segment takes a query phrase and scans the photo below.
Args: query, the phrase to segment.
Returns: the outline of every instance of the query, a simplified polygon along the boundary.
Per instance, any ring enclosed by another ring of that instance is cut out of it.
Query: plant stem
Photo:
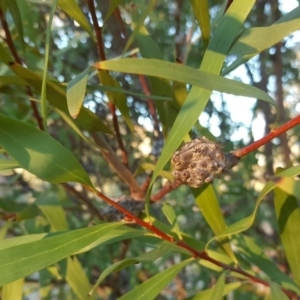
[[[290,129],[300,124],[300,115],[299,115],[294,118],[280,126],[274,129],[268,134],[262,138],[255,142],[241,149],[236,150],[230,153],[240,158],[250,153],[269,142],[276,137],[277,137],[284,133]]]
[[[98,52],[99,52],[100,60],[106,60],[106,57],[104,47],[102,32],[102,27],[99,26],[96,14],[96,8],[95,10],[94,0],[88,0],[88,5],[92,20],[96,36]],[[111,112],[113,120],[113,124],[115,131],[118,144],[121,151],[122,159],[124,164],[128,169],[128,158],[123,142],[120,132],[120,130],[118,120],[116,113],[116,108],[114,103],[109,102],[108,106]]]
[[[258,283],[268,287],[270,286],[270,283],[267,281],[254,276],[238,267],[234,267],[226,264],[222,262],[216,260],[208,255],[206,251],[199,251],[193,248],[187,244],[183,241],[176,241],[173,237],[166,234],[162,231],[153,225],[144,221],[131,213],[117,203],[110,199],[100,192],[96,190],[91,189],[90,187],[84,186],[87,189],[91,191],[101,198],[110,205],[111,205],[120,211],[133,220],[137,224],[151,231],[160,238],[175,244],[180,247],[185,249],[189,251],[194,257],[205,260],[225,270],[229,270],[229,271],[237,273],[244,276],[254,283]],[[288,296],[294,299],[300,299],[294,292],[282,288],[282,291]]]

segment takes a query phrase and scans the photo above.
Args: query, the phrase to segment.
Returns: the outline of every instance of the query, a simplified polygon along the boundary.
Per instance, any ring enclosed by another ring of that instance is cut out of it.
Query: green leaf
[[[162,209],[163,212],[165,216],[169,222],[170,224],[174,229],[177,234],[178,238],[181,240],[183,239],[180,230],[179,225],[177,219],[177,217],[173,208],[169,203],[164,203]]]
[[[249,266],[248,272],[252,272],[253,265],[255,265],[265,273],[272,281],[276,282],[285,288],[293,291],[300,295],[300,289],[294,281],[288,276],[280,270],[276,264],[267,257],[263,248],[260,244],[256,243],[254,239],[246,235],[239,235],[233,240],[237,255],[242,255],[243,260],[245,258]],[[241,258],[238,259],[241,260]]]
[[[66,280],[75,293],[77,297],[77,299],[84,300],[91,300],[95,298],[93,297],[89,297],[88,293],[90,289],[90,284],[87,276],[81,264],[77,258],[75,257],[71,257],[73,258],[68,257],[67,259],[67,263]]]
[[[224,231],[227,227],[217,198],[214,189],[212,185],[205,185],[198,189],[193,191],[195,198],[197,204],[203,216],[215,234],[217,234]],[[228,237],[221,241],[221,245],[232,260],[236,262],[235,256],[231,248]]]
[[[23,298],[23,294],[24,278],[22,278],[7,284],[2,287],[2,295],[1,299],[4,300],[22,300]]]
[[[300,219],[300,209],[297,200],[294,193],[292,194],[286,192],[280,189],[279,184],[277,188],[274,189],[275,196],[274,201],[277,223],[278,222],[280,236],[283,246],[286,257],[294,278],[295,282],[300,286],[300,241],[299,237]],[[285,183],[290,180],[289,185],[297,185],[299,190],[299,182],[292,179],[287,178],[283,178]]]
[[[61,260],[62,259],[71,255],[92,243],[97,239],[107,234],[112,230],[121,225],[120,223],[106,223],[95,226],[54,235],[46,236],[40,240],[32,241],[17,245],[1,249],[1,245],[5,245],[6,240],[0,242],[0,269],[5,270],[5,272],[0,272],[0,286],[16,280],[23,277],[31,274]]]
[[[184,65],[153,59],[123,58],[125,59],[119,59],[103,61],[96,63],[95,67],[102,69],[120,72],[156,76],[162,78],[191,84],[198,87],[201,87],[206,90],[214,90],[226,93],[255,98],[266,101],[272,105],[276,106],[276,104],[270,96],[262,90],[235,80],[229,79],[204,71],[200,71]],[[199,98],[197,98],[197,103],[202,103]],[[189,105],[189,107],[189,112],[191,109]],[[195,103],[192,107],[197,104]],[[186,105],[186,101],[184,105]]]
[[[210,300],[222,300],[223,298],[224,291],[225,287],[225,272],[223,272],[217,281],[216,285],[215,285],[211,294]]]
[[[231,45],[255,2],[254,0],[249,1],[235,0],[226,12],[215,31],[202,60],[200,70],[206,72],[215,74],[219,74]],[[157,163],[155,171],[154,170],[147,194],[146,201],[148,204],[150,197],[150,195],[153,184],[159,173],[164,167],[182,141],[196,122],[199,116],[204,109],[211,95],[211,91],[206,88],[200,88],[196,86],[193,86],[177,117],[165,143],[160,157]],[[212,74],[206,75],[202,77],[208,79]],[[181,65],[177,65],[176,67],[184,67]],[[180,71],[181,76],[183,76],[182,71]],[[245,89],[249,90],[249,86]],[[181,80],[174,79],[174,80],[181,81]],[[199,82],[197,82],[199,87]]]
[[[36,199],[36,204],[43,213],[51,225],[51,231],[63,231],[68,230],[68,226],[65,212],[62,207],[58,199],[57,200],[57,195],[53,193],[49,193],[51,194],[44,194],[38,197],[37,201]]]
[[[209,8],[208,1],[206,0],[200,0],[202,1],[196,0],[191,0],[191,2],[193,9],[195,15],[200,28],[203,41],[205,48],[207,47],[210,37],[210,21]]]
[[[4,223],[5,224],[1,226],[0,231],[0,240],[3,240],[5,238],[8,231],[14,224],[12,221],[8,221]]]
[[[134,132],[133,124],[132,124],[129,113],[129,109],[127,105],[126,98],[125,94],[121,93],[116,93],[106,92],[106,94],[108,98],[111,103],[115,104],[121,113],[126,123],[132,132]],[[110,86],[114,87],[121,88],[119,83],[106,71],[99,70],[98,72],[100,80],[104,86]]]
[[[270,283],[270,300],[289,300],[289,299],[283,292],[278,285],[274,283]]]
[[[75,119],[78,115],[84,99],[86,91],[86,87],[88,79],[90,68],[91,67],[88,67],[82,72],[76,76],[68,83],[67,88],[67,95],[66,93],[67,99],[68,109],[71,116]]]
[[[136,299],[134,300],[145,299],[150,300],[155,299],[158,294],[167,286],[170,281],[174,279],[178,272],[183,268],[189,263],[195,259],[190,257],[189,259],[185,260],[180,263],[173,266],[161,272],[147,280],[126,294],[119,298],[119,300],[129,300]]]
[[[26,85],[26,81],[21,78],[22,77],[16,76],[0,76],[0,87],[7,85],[20,85],[24,86]]]
[[[86,252],[95,247],[101,244],[103,246],[107,245],[121,241],[128,239],[132,239],[152,235],[144,231],[124,226],[121,227],[113,230],[106,235],[103,236],[96,240],[91,244],[83,248],[79,251],[74,254],[77,254]]]
[[[7,50],[7,49],[8,48],[4,47],[4,43],[0,43],[0,60],[6,64],[10,64],[9,63],[14,61],[14,60]]]
[[[104,24],[105,24],[115,10],[116,8],[117,10],[118,5],[120,5],[122,1],[120,0],[113,0],[109,1],[109,7],[105,16],[104,20]]]
[[[95,40],[95,38],[92,30],[81,9],[74,0],[58,0],[58,6],[67,14],[81,25],[83,29],[87,31],[93,40]]]
[[[139,174],[144,173],[145,170],[149,170],[153,171],[155,169],[155,165],[154,165],[150,163],[142,163],[142,165],[141,163],[136,171],[135,170],[134,176],[141,175]],[[170,171],[166,171],[162,170],[159,175],[164,178],[168,179],[170,181],[174,181],[174,178]]]
[[[143,25],[138,25],[139,31],[135,33],[135,41],[139,48],[141,54],[143,58],[153,58],[162,60],[163,56],[158,46],[149,34],[145,26]],[[171,98],[171,87],[170,82],[164,79],[150,76],[149,81],[151,94],[162,96],[166,96]],[[168,132],[167,114],[163,103],[159,102],[154,102],[163,128],[161,129],[166,136]],[[133,6],[131,10],[132,16],[132,29],[135,31],[136,26],[142,18],[140,15],[136,6]],[[146,211],[148,211],[148,205],[146,205]],[[137,74],[142,74],[141,72]],[[152,2],[149,5],[151,6]]]
[[[20,166],[41,179],[52,183],[73,182],[78,182],[92,187],[92,184],[87,174],[72,153],[65,148],[58,142],[49,135],[25,123],[0,115],[0,145],[18,162]]]
[[[45,55],[45,60],[43,73],[43,77],[41,93],[41,109],[43,121],[44,128],[46,129],[47,127],[47,108],[46,89],[46,85],[47,75],[48,65],[50,46],[51,33],[52,23],[53,19],[57,5],[58,0],[54,0],[49,17],[49,20],[47,26],[46,34]]]
[[[242,232],[246,230],[251,227],[255,219],[256,213],[259,205],[263,198],[272,190],[276,187],[276,183],[273,181],[269,181],[260,193],[256,201],[255,208],[252,214],[249,216],[245,218],[240,220],[227,228],[227,229],[220,233],[210,240],[208,244],[212,242],[213,240],[218,239],[222,237],[228,236]],[[300,166],[296,166],[285,170],[276,175],[279,177],[293,177],[299,174],[300,174]]]
[[[95,291],[101,282],[109,275],[114,272],[117,272],[129,266],[140,262],[137,259],[133,258],[129,258],[118,262],[110,266],[103,271],[97,280],[95,284],[91,290],[89,291],[88,295],[91,296]]]
[[[24,39],[23,26],[22,19],[20,11],[18,4],[16,0],[5,0],[5,3],[10,12],[15,25],[23,47],[24,47]]]
[[[144,30],[145,29],[144,24],[145,20],[149,15],[151,11],[153,11],[157,1],[155,0],[149,0],[148,4],[143,12],[140,17],[137,11],[137,7],[132,6],[131,13],[132,11],[132,25],[133,31],[129,37],[128,38],[125,46],[123,52],[123,54],[127,52],[132,43],[137,35],[139,34],[140,30]]]
[[[212,288],[200,292],[193,296],[186,299],[187,300],[208,300],[212,299],[211,295],[213,294],[214,290],[214,288]],[[241,286],[244,283],[240,282],[235,282],[233,283],[225,284],[223,292],[223,296],[227,295],[227,294]]]
[[[104,270],[99,277],[96,282],[92,289],[89,293],[89,295],[92,295],[101,282],[109,275],[114,272],[118,272],[123,269],[131,265],[141,262],[152,262],[173,250],[172,246],[173,246],[171,243],[167,242],[162,242],[157,248],[141,255],[135,258],[131,258],[125,259],[116,263],[115,263]]]
[[[50,104],[57,109],[58,112],[64,112],[64,118],[69,120],[69,123],[73,123],[82,129],[90,132],[94,132],[98,131],[110,134],[113,134],[109,127],[104,124],[101,119],[88,109],[84,107],[81,110],[75,122],[69,115],[67,105],[66,96],[66,92],[63,88],[53,81],[47,80],[47,98]],[[42,77],[40,73],[34,72],[15,63],[10,66],[11,70],[17,75],[26,80],[27,84],[33,87],[38,93],[41,91]],[[0,46],[0,60],[2,59],[1,54],[1,43]]]
[[[169,101],[173,100],[169,97],[160,96],[152,95],[146,95],[141,93],[137,93],[120,88],[113,87],[109,86],[97,85],[87,85],[87,89],[89,90],[93,90],[94,91],[99,90],[104,92],[108,92],[121,93],[133,96],[139,97],[145,99],[149,99],[163,101]],[[1,77],[0,75],[0,83],[1,81],[2,75]],[[7,76],[7,77],[11,77],[12,76]],[[6,76],[2,76],[5,77],[6,77]],[[6,80],[5,78],[3,79]]]
[[[299,6],[282,17],[276,22],[270,26],[264,27],[257,27],[245,29],[242,35],[238,39],[231,49],[229,54],[242,56],[229,66],[227,70],[224,70],[224,73],[226,73],[252,58],[254,56],[266,49],[267,49],[279,42],[285,37],[289,35],[300,28],[300,6]]]
[[[300,182],[292,178],[286,177],[281,177],[277,178],[275,176],[273,180],[276,184],[276,186],[286,193],[295,196],[296,198],[300,198]]]
[[[17,161],[13,160],[0,160],[0,171],[10,169],[18,168],[20,167]]]

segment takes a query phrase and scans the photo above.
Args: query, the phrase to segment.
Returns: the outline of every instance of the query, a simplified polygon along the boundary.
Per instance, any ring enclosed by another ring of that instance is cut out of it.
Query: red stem
[[[187,244],[183,241],[177,241],[172,237],[166,234],[156,227],[151,224],[144,221],[140,219],[124,208],[117,203],[110,199],[100,192],[92,189],[86,186],[85,188],[89,189],[99,197],[103,199],[103,200],[117,209],[136,222],[136,224],[148,229],[159,237],[170,242],[175,242],[176,245],[189,251],[193,254],[193,256],[210,262],[215,265],[226,270],[237,273],[246,277],[253,282],[261,284],[265,286],[269,287],[269,282],[262,279],[256,277],[237,267],[233,267],[229,265],[225,264],[210,257],[208,255],[206,251],[199,251],[193,248]],[[294,292],[282,288],[282,291],[288,296],[294,299],[300,299]]]
[[[253,143],[241,149],[233,151],[234,152],[231,153],[240,158],[246,155],[264,145],[276,137],[277,137],[284,133],[290,129],[300,124],[300,115],[299,115],[282,125],[274,129],[268,134],[264,137]]]

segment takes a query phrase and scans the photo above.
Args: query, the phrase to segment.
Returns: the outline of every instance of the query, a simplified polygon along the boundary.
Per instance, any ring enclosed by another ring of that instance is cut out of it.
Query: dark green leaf
[[[274,201],[276,216],[279,228],[280,237],[284,248],[286,257],[293,275],[295,281],[300,287],[300,255],[299,257],[300,249],[299,229],[300,227],[300,209],[298,205],[297,198],[292,194],[287,193],[279,188],[274,189],[275,196]],[[299,182],[288,178],[284,178],[284,181],[291,180],[290,184],[294,184],[299,186]]]
[[[111,223],[107,224],[102,224],[91,227],[58,234],[51,236],[46,236],[42,239],[23,243],[1,249],[1,245],[5,245],[6,240],[0,242],[0,269],[5,270],[5,272],[0,272],[0,286],[21,278],[57,262],[66,257],[71,255],[90,244],[97,239],[107,234],[112,230],[121,225],[120,223]]]
[[[18,162],[20,166],[41,179],[47,181],[54,183],[68,182],[69,181],[81,183],[92,187],[92,184],[87,174],[72,153],[65,148],[58,142],[49,135],[25,123],[0,115],[0,145]]]
[[[155,299],[158,294],[165,288],[170,281],[174,279],[178,272],[195,258],[190,258],[161,272],[147,280],[126,294],[119,298],[119,300],[129,300],[136,299],[134,300],[145,299],[150,300]]]

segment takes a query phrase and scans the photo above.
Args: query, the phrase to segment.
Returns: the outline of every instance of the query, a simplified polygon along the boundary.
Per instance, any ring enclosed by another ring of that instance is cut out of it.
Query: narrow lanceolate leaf
[[[210,298],[212,300],[222,300],[223,298],[224,291],[225,287],[225,272],[223,272],[217,281],[216,285],[214,286],[213,291]]]
[[[141,15],[137,14],[137,8],[133,6],[131,11],[132,13],[132,25],[133,31],[127,40],[126,44],[123,51],[123,54],[126,53],[131,45],[135,38],[139,33],[140,29],[144,27],[144,24],[145,20],[149,15],[152,10],[153,12],[154,7],[156,4],[156,0],[150,0]]]
[[[109,7],[106,14],[104,19],[104,23],[108,22],[107,21],[118,6],[122,1],[123,0],[112,0],[110,1],[109,2]]]
[[[225,78],[214,74],[211,74],[205,71],[200,71],[184,65],[153,59],[145,59],[126,58],[122,59],[102,61],[95,64],[96,68],[120,72],[146,75],[153,76],[186,83],[212,91],[213,90],[226,93],[255,98],[266,101],[272,105],[276,106],[275,102],[268,94],[261,90],[252,86],[230,79]]]
[[[222,237],[228,236],[242,232],[246,230],[251,227],[255,219],[256,213],[259,205],[264,197],[272,190],[276,187],[277,183],[273,181],[269,181],[271,182],[268,182],[260,193],[256,201],[255,208],[252,214],[245,218],[237,222],[230,226],[225,230],[210,240],[209,242],[210,244],[213,240],[218,239]],[[292,177],[297,176],[300,172],[300,166],[296,166],[285,170],[276,175],[279,177]]]
[[[16,0],[4,0],[5,4],[9,10],[11,14],[13,20],[16,27],[16,31],[17,31],[22,44],[22,46],[24,46],[24,42],[23,35],[24,37],[23,28],[22,19],[18,3]]]
[[[148,300],[155,299],[160,292],[169,284],[169,282],[173,280],[178,273],[183,268],[195,258],[190,258],[161,272],[147,280],[123,296],[118,299],[121,300],[133,300],[131,299],[139,300],[146,299]]]
[[[17,161],[13,160],[0,160],[0,171],[4,170],[17,168],[20,167]]]
[[[114,264],[105,269],[101,274],[92,289],[89,293],[89,295],[92,295],[100,283],[109,275],[114,272],[118,272],[123,269],[131,265],[141,262],[152,262],[159,258],[163,256],[164,254],[169,253],[173,250],[173,246],[171,243],[167,242],[162,242],[159,247],[153,250],[143,254],[135,258],[131,258],[125,259]]]
[[[59,261],[64,258],[69,256],[92,243],[97,239],[107,234],[115,228],[121,225],[120,223],[111,223],[107,224],[103,224],[92,227],[81,229],[49,236],[43,239],[13,246],[0,250],[0,269],[6,272],[0,272],[0,286],[29,275],[50,265]],[[3,240],[0,244],[5,244],[6,240]]]
[[[86,88],[90,67],[87,67],[83,72],[79,74],[70,81],[67,86],[67,99],[68,109],[71,116],[75,119],[78,115],[84,99],[86,91]]]
[[[233,46],[229,53],[235,55],[244,56],[248,56],[252,57],[257,54],[282,40],[282,39],[300,28],[300,6],[298,6],[280,19],[270,26],[262,27],[257,27],[246,29]]]
[[[48,68],[48,64],[50,47],[51,31],[54,14],[57,6],[57,1],[59,0],[54,0],[54,2],[52,6],[47,27],[46,34],[45,55],[45,60],[43,73],[43,77],[41,93],[41,109],[43,121],[44,128],[46,129],[47,127],[47,109],[46,88],[46,84]]]
[[[91,298],[88,294],[88,293],[90,289],[90,284],[87,275],[80,262],[76,257],[71,257],[73,258],[68,257],[67,259],[67,263],[66,280],[76,295],[77,299],[84,300],[91,300],[96,299],[92,296]]]
[[[80,24],[83,29],[87,31],[93,40],[95,40],[95,38],[90,26],[83,13],[81,8],[78,6],[76,1],[72,0],[58,0],[58,5],[60,8],[61,9],[73,19]]]
[[[130,118],[128,105],[127,107],[126,97],[124,93],[120,93],[106,92],[106,94],[108,98],[111,103],[115,104],[121,113],[126,123],[132,132],[134,131],[133,125]],[[120,84],[106,71],[100,70],[99,69],[98,74],[101,82],[104,86],[121,88]]]
[[[163,60],[163,56],[157,44],[152,38],[144,25],[138,26],[140,31],[135,32],[137,25],[142,17],[139,13],[137,7],[133,6],[131,10],[132,18],[132,28],[135,33],[135,42],[138,46],[140,53],[143,58],[151,58]],[[150,77],[149,82],[151,94],[163,96],[167,96],[171,98],[171,85],[167,80],[155,77]],[[167,117],[166,110],[163,103],[159,102],[155,102],[156,107],[162,127],[162,131],[164,135],[167,135],[168,131]],[[148,202],[145,207],[148,214]],[[149,3],[150,7],[153,2],[152,2]]]
[[[47,80],[47,87],[46,91],[47,95],[47,99],[51,106],[55,107],[58,111],[64,114],[63,118],[66,120],[67,119],[70,124],[72,123],[82,129],[90,132],[94,132],[98,131],[110,134],[113,134],[109,127],[104,124],[95,114],[83,106],[77,119],[73,120],[69,115],[67,105],[66,96],[66,92],[59,84],[49,80]],[[9,65],[12,71],[17,75],[26,80],[27,84],[33,87],[37,92],[41,92],[42,77],[40,73],[32,71],[16,63],[12,64],[7,63],[5,58],[3,61]],[[1,52],[1,42],[0,44],[0,60],[4,59]]]
[[[200,188],[194,191],[193,192],[197,204],[203,216],[207,222],[214,233],[218,234],[224,231],[227,227],[216,195],[214,189],[212,185],[205,185]],[[228,255],[232,260],[236,262],[235,256],[231,248],[228,237],[220,241],[222,246]]]
[[[181,240],[183,239],[180,230],[179,225],[177,219],[177,217],[173,208],[169,203],[164,203],[162,210],[164,214],[168,220],[169,222],[176,232],[179,239]]]
[[[206,0],[200,0],[202,1],[196,0],[191,0],[192,7],[201,31],[201,33],[204,45],[207,47],[209,41],[210,35],[210,23],[209,8],[208,1]]]
[[[93,186],[86,172],[72,153],[49,135],[27,124],[10,118],[0,114],[0,144],[18,163],[21,167],[43,180],[53,183],[72,182],[78,182],[89,186]]]
[[[270,300],[289,300],[289,299],[283,292],[277,284],[273,283],[271,283],[270,286]]]
[[[212,299],[211,295],[213,294],[214,290],[214,288],[212,288],[200,292],[195,295],[188,298],[185,300],[208,300]],[[235,283],[230,283],[225,285],[223,292],[223,296],[227,295],[227,294],[241,286],[244,283],[238,282],[233,282]]]
[[[279,267],[266,255],[264,250],[263,245],[259,245],[254,239],[249,236],[245,235],[237,235],[234,241],[236,252],[240,255],[247,261],[249,266],[249,270],[253,269],[253,265],[255,265],[267,275],[270,280],[279,284],[286,289],[291,290],[300,295],[300,288],[289,276],[279,269]]]
[[[49,194],[44,194],[38,197],[37,201],[35,203],[38,207],[43,213],[51,225],[51,231],[63,231],[68,230],[68,226],[65,212],[62,207],[61,204],[57,198],[57,195],[53,193]]]
[[[297,199],[293,194],[288,193],[284,191],[279,188],[275,188],[274,191],[275,195],[274,202],[277,222],[278,222],[280,236],[285,252],[286,257],[293,275],[295,281],[300,287],[300,254],[300,241],[299,237],[300,219],[300,209],[298,204]],[[292,179],[286,178],[290,180],[290,186],[294,183],[300,183]]]
[[[248,15],[256,0],[242,1],[244,0],[234,0],[221,20],[215,31],[202,60],[200,71],[211,73],[216,75],[220,74],[224,62],[228,52],[232,44],[240,30],[244,21]],[[204,88],[199,88],[199,82],[197,86],[193,86],[177,117],[167,138],[162,152],[152,176],[147,195],[147,199],[149,199],[152,187],[155,180],[159,173],[167,163],[184,138],[189,132],[196,122],[204,109],[211,95],[211,90]],[[215,86],[211,89],[214,90]],[[181,80],[175,79],[173,79],[179,81]]]
[[[24,278],[22,278],[7,284],[2,287],[2,295],[1,299],[4,300],[22,300],[23,298],[23,294]]]

